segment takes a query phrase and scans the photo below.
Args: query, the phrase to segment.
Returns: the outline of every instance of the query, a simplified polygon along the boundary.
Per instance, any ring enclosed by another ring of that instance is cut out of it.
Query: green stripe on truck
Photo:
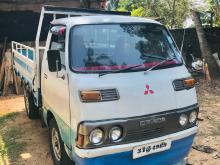
[[[50,111],[54,116],[58,126],[61,136],[62,140],[66,146],[70,149],[72,149],[72,146],[75,145],[76,134],[71,128],[71,127],[66,124],[63,119],[58,116],[53,110],[43,107],[43,113],[44,121],[46,121],[47,125],[50,123],[47,123],[47,112]],[[71,144],[72,143],[74,144]]]

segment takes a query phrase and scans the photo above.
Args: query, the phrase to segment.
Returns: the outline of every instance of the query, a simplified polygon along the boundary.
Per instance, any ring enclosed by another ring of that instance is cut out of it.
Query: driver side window
[[[65,68],[66,64],[65,66],[65,37],[63,36],[61,36],[53,34],[52,35],[50,46],[50,50],[59,50],[60,54],[61,61],[61,65]]]

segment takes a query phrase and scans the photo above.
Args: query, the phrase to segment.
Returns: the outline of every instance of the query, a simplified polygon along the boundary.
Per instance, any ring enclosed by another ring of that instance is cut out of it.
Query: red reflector
[[[65,27],[61,27],[59,31],[59,35],[64,35],[65,34],[65,30],[66,28]]]

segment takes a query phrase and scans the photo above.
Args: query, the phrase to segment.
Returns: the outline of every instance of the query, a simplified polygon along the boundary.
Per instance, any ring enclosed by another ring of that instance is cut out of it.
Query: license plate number
[[[133,159],[139,158],[147,155],[155,153],[164,151],[170,149],[171,145],[171,140],[163,140],[165,141],[161,141],[148,144],[139,146],[133,148]]]

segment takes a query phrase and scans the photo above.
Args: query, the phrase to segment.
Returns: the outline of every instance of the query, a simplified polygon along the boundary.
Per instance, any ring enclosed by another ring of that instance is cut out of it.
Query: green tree
[[[147,17],[155,17],[160,19],[163,24],[170,28],[181,28],[183,27],[183,23],[186,18],[189,14],[189,4],[188,0],[142,0],[144,1],[136,0],[120,0],[118,10],[123,11],[128,10],[126,11],[131,11],[132,15],[132,16]]]
[[[202,11],[204,15],[204,12],[210,11],[211,7],[217,4],[213,3],[218,1],[210,0],[206,0],[206,1],[209,5],[209,9],[207,8],[201,8],[195,5],[193,1],[191,3],[192,8],[191,15],[194,22],[198,38],[200,46],[200,51],[201,49],[202,56],[205,60],[208,65],[208,70],[209,68],[210,75],[212,79],[219,77],[219,69],[217,63],[213,57],[208,43],[206,38],[204,29],[202,25],[202,22],[200,17]]]
[[[123,11],[131,11],[136,9],[141,6],[143,2],[142,2],[139,0],[121,0],[119,1],[118,10]]]
[[[106,10],[110,11],[115,10],[119,7],[118,6],[119,0],[107,0],[106,5]]]
[[[209,8],[208,10],[213,13],[213,26],[220,26],[220,0],[206,0],[207,4],[208,4]]]
[[[217,63],[214,59],[212,55],[206,38],[205,35],[204,28],[203,30],[202,24],[199,15],[198,11],[192,10],[192,18],[194,22],[198,38],[200,46],[201,54],[202,52],[202,57],[205,58],[206,63],[208,64],[208,68],[210,73],[211,79],[219,77],[219,69]]]

